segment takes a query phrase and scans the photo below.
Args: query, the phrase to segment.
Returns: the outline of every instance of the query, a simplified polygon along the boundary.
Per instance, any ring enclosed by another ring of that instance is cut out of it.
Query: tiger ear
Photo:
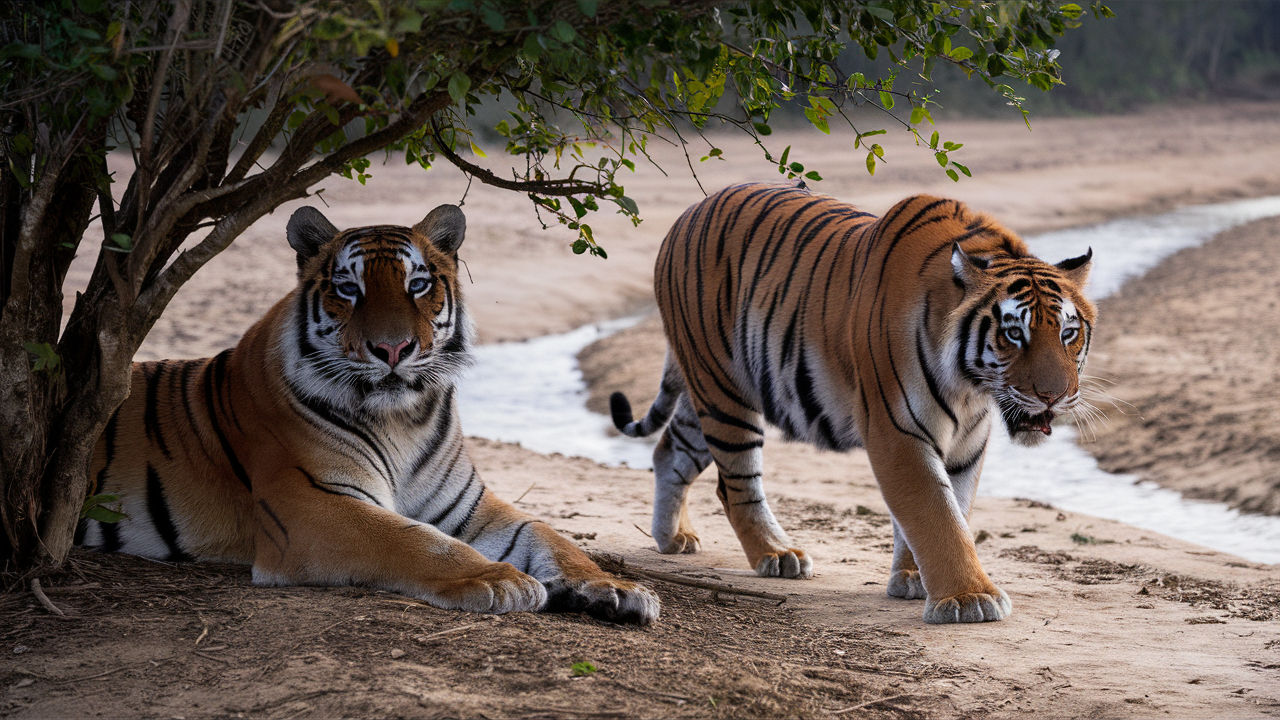
[[[1066,259],[1056,264],[1055,267],[1062,271],[1067,280],[1073,283],[1077,288],[1082,289],[1087,281],[1091,267],[1092,250],[1091,246],[1084,255]]]
[[[437,207],[428,214],[423,220],[413,227],[415,231],[425,236],[439,249],[449,255],[454,255],[464,240],[466,225],[465,215],[458,206],[446,204]]]
[[[953,271],[953,279],[960,287],[967,287],[975,283],[982,275],[988,265],[988,261],[982,258],[975,258],[965,253],[957,241],[953,246],[951,262]]]
[[[339,230],[315,208],[308,206],[299,209],[293,213],[287,225],[287,239],[290,246],[296,251],[299,270],[303,267],[308,260],[316,255],[322,246],[338,234]]]

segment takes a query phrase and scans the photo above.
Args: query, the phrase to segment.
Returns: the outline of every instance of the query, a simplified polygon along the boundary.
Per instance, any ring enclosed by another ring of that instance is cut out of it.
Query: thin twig
[[[674,574],[639,568],[629,565],[619,558],[600,554],[593,554],[592,558],[600,566],[608,571],[620,575],[653,579],[686,586],[709,590],[719,593],[756,597],[773,601],[779,604],[787,601],[787,596],[758,591],[736,588],[730,585],[693,579]]]
[[[516,504],[520,502],[530,491],[536,487],[536,481],[518,497],[512,504]]]
[[[115,668],[98,674],[82,677],[60,679],[43,675],[27,670],[19,668],[14,672],[58,684],[75,683],[83,682],[100,678],[134,667],[141,663],[132,663]]]
[[[45,609],[56,616],[65,617],[66,613],[49,599],[42,589],[39,579],[33,578],[30,584],[31,592]]]
[[[205,652],[197,651],[193,651],[193,654],[202,658],[224,664],[229,666],[233,663],[225,659],[210,655]]]
[[[415,637],[414,640],[421,643],[440,637],[465,631],[481,625],[481,623],[473,623],[461,626],[423,636]]]
[[[832,712],[831,715],[840,715],[881,703],[909,696],[909,692],[882,698],[862,703]]]
[[[652,535],[633,522],[633,527],[634,527],[647,537],[652,538]]]

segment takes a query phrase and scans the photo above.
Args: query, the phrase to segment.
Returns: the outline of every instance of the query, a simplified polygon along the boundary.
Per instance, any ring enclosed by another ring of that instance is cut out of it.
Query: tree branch
[[[465,160],[451,150],[439,135],[437,130],[433,128],[432,136],[435,140],[438,151],[457,168],[486,184],[504,189],[549,196],[569,196],[581,194],[602,195],[604,188],[601,184],[570,179],[534,181],[508,180],[496,175],[488,170]]]

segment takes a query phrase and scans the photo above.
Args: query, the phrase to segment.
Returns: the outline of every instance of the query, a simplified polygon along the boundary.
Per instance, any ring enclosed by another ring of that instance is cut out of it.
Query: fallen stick
[[[687,578],[679,575],[629,566],[621,558],[600,554],[593,554],[591,558],[608,571],[623,575],[653,579],[696,588],[709,590],[715,593],[720,593],[761,598],[781,604],[787,601],[787,596],[758,591],[736,588],[730,585]]]
[[[831,715],[840,715],[871,706],[877,704],[904,697],[909,694],[906,693],[896,695],[877,699],[832,712]]]
[[[430,634],[411,638],[417,642],[421,643],[443,636],[466,631],[481,625],[483,623],[472,623],[441,631]]]
[[[49,599],[42,589],[39,579],[33,578],[30,584],[31,591],[42,606],[48,611],[56,616],[65,617],[66,613]]]

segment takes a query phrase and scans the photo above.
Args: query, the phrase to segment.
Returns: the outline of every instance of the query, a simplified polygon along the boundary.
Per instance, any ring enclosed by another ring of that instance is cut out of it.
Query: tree
[[[699,132],[713,122],[735,125],[765,147],[771,113],[784,105],[797,106],[824,133],[834,119],[849,123],[873,173],[883,150],[870,140],[885,129],[858,129],[848,111],[865,107],[916,135],[953,179],[969,171],[947,155],[959,146],[920,135],[932,103],[927,95],[894,87],[895,74],[877,78],[843,74],[836,59],[847,44],[873,58],[880,52],[927,79],[936,61],[951,62],[1018,104],[1005,75],[1045,91],[1060,80],[1052,44],[1084,11],[1042,0],[1015,3],[801,0],[773,2],[534,0],[376,0],[349,4],[334,0],[59,0],[45,3],[8,3],[0,12],[0,126],[0,479],[3,485],[1,551],[6,571],[40,572],[64,561],[85,502],[91,448],[128,392],[131,357],[179,287],[253,222],[335,172],[363,181],[375,150],[396,151],[424,168],[443,160],[485,183],[525,193],[538,208],[578,232],[574,250],[605,256],[584,218],[607,202],[638,222],[639,209],[625,194],[620,170],[633,170],[653,134]],[[496,173],[464,156],[482,97],[504,101],[511,117],[495,127],[524,168]],[[91,282],[62,327],[62,282],[76,252],[98,251]],[[127,148],[134,165],[127,179],[108,174],[106,154]],[[820,179],[796,160],[764,151],[783,174]],[[94,219],[103,227],[101,247],[84,247],[83,236]],[[208,230],[191,249],[179,249],[197,231]],[[117,202],[111,189],[117,181],[126,185]]]

